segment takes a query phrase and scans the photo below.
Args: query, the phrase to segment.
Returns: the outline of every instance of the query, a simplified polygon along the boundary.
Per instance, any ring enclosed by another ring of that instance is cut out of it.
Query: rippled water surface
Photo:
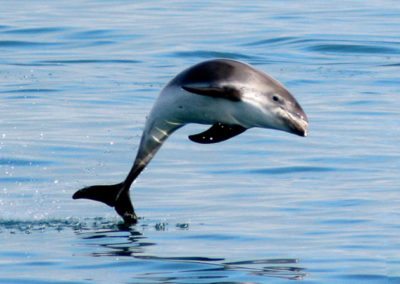
[[[400,149],[400,39],[400,4],[395,1],[202,1],[0,1],[0,283],[278,283],[294,280],[310,283],[400,283]],[[309,117],[310,135],[304,138],[272,130],[252,129],[226,142],[212,145],[195,144],[187,139],[188,135],[204,130],[204,126],[193,125],[185,127],[172,136],[133,186],[132,196],[140,219],[136,226],[125,227],[112,209],[99,203],[70,198],[75,190],[87,185],[118,182],[124,179],[131,166],[147,114],[161,88],[179,71],[199,61],[217,57],[232,58],[252,64],[284,83],[300,102]]]

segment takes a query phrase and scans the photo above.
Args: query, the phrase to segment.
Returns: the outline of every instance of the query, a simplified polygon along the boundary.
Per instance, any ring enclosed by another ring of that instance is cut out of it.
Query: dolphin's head
[[[257,83],[255,88],[242,88],[242,100],[253,115],[251,115],[256,127],[270,128],[284,131],[301,136],[307,136],[308,126],[308,120],[304,111],[298,102],[282,84],[265,74],[263,74],[265,79]]]

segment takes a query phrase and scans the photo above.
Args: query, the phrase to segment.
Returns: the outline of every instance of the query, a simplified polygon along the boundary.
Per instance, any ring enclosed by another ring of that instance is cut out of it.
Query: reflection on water
[[[116,231],[115,227],[109,229],[95,230],[90,230],[79,233],[83,239],[97,239],[91,244],[105,249],[99,252],[93,252],[92,256],[119,256],[131,257],[144,260],[176,263],[177,269],[184,264],[191,264],[195,267],[201,268],[191,268],[191,265],[183,265],[188,269],[174,271],[174,273],[180,275],[175,277],[167,277],[172,274],[171,270],[167,271],[155,271],[143,273],[143,275],[137,275],[137,279],[143,278],[144,279],[163,282],[166,281],[190,279],[194,278],[199,279],[210,279],[228,278],[229,276],[223,273],[235,271],[244,272],[255,276],[274,277],[299,280],[306,276],[305,269],[297,266],[298,259],[266,259],[248,260],[232,262],[225,262],[225,258],[213,258],[197,256],[175,257],[160,257],[152,255],[146,255],[146,247],[158,245],[150,241],[134,227],[129,228],[120,225]],[[127,233],[121,236],[121,232]]]
[[[224,256],[217,258],[198,256],[173,256],[169,257],[146,254],[146,248],[150,246],[157,246],[157,243],[146,237],[146,230],[150,229],[148,224],[129,226],[117,221],[100,218],[80,220],[72,218],[67,219],[27,221],[11,220],[0,220],[0,233],[7,234],[38,234],[50,231],[59,231],[72,230],[81,240],[79,246],[92,249],[86,250],[88,255],[94,257],[109,257],[113,259],[117,258],[124,261],[119,265],[146,265],[146,263],[158,263],[158,265],[151,264],[159,269],[148,270],[144,269],[142,273],[136,273],[133,279],[140,282],[167,283],[172,281],[180,283],[196,280],[196,283],[205,283],[222,281],[231,277],[236,273],[254,277],[270,277],[294,280],[300,280],[307,276],[305,268],[298,266],[299,260],[291,258],[285,259],[259,259],[230,261]],[[97,269],[99,265],[87,263],[89,264],[70,267],[74,269]],[[164,223],[153,224],[153,229],[157,231],[166,231],[169,225]],[[190,230],[188,224],[175,224],[176,228]]]
[[[146,259],[153,260],[168,261],[176,262],[196,264],[196,266],[200,266],[203,268],[179,270],[174,272],[169,271],[161,272],[156,271],[147,273],[143,273],[143,275],[138,275],[135,279],[142,279],[157,281],[164,283],[168,281],[179,280],[177,281],[196,279],[201,280],[216,281],[219,279],[225,279],[230,277],[231,273],[239,272],[254,276],[279,278],[291,280],[302,280],[306,275],[304,269],[293,265],[297,263],[296,259],[270,259],[252,260],[236,262],[220,262],[220,260],[204,259],[195,257],[179,258],[163,258],[145,257]],[[168,276],[171,274],[176,274],[180,276]]]

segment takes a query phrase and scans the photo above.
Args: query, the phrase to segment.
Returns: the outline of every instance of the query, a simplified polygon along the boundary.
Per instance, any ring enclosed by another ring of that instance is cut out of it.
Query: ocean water
[[[400,283],[400,25],[398,1],[198,1],[4,1],[0,6],[0,283],[283,283],[296,279],[304,283]],[[125,227],[113,209],[96,202],[71,199],[72,194],[83,186],[121,182],[130,169],[147,115],[159,91],[176,73],[202,60],[221,57],[239,60],[252,64],[282,82],[294,95],[307,113],[310,123],[309,136],[305,138],[271,130],[253,129],[221,144],[203,145],[192,143],[186,136],[205,130],[204,126],[190,125],[181,129],[170,138],[133,186],[131,193],[140,220],[136,226]]]

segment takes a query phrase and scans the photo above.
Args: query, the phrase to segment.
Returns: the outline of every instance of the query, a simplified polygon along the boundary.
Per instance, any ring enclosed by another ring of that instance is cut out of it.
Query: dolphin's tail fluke
[[[94,200],[102,202],[112,207],[114,207],[118,214],[124,219],[125,223],[132,224],[137,223],[137,217],[134,211],[130,197],[129,192],[129,188],[125,189],[125,183],[121,183],[113,185],[97,185],[84,188],[79,190],[73,195],[73,199],[81,199],[81,198]]]

